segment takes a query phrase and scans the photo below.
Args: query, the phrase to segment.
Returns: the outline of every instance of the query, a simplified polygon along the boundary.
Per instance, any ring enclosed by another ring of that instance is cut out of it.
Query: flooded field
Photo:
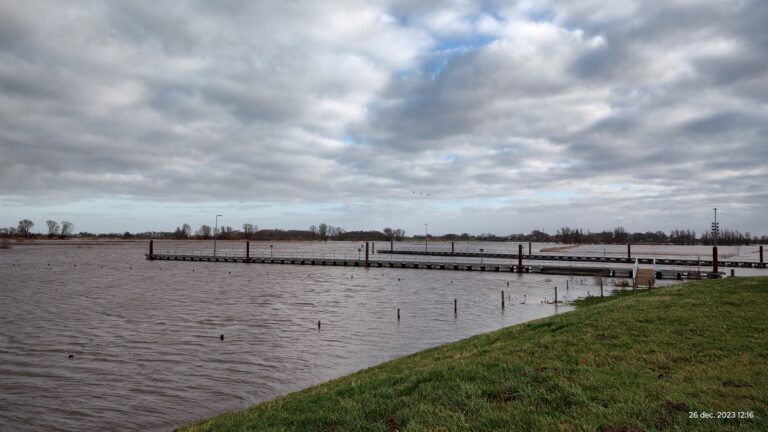
[[[177,425],[230,410],[234,410],[423,349],[514,324],[569,310],[571,306],[547,304],[558,285],[561,301],[599,293],[598,281],[592,278],[501,273],[147,261],[147,242],[71,242],[16,245],[0,251],[0,430],[168,430]],[[251,243],[252,255],[357,255],[364,252],[359,243]],[[210,242],[156,242],[157,248],[210,250]],[[626,253],[623,247],[583,246],[558,253]],[[461,243],[461,247],[512,250],[517,244]],[[219,253],[237,253],[244,248],[243,242],[218,242]],[[664,248],[663,253],[707,253],[706,249]],[[750,248],[720,250],[757,259]],[[507,294],[505,310],[500,307],[501,290]],[[535,245],[534,251],[555,245]],[[454,315],[454,298],[458,303],[458,313]],[[613,288],[607,280],[606,292]]]

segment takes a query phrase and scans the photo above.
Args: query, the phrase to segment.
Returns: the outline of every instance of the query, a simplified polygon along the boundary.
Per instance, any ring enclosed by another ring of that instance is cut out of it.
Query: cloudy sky
[[[80,232],[171,230],[181,223],[212,224],[218,212],[223,224],[302,229],[322,221],[351,230],[402,227],[409,233],[421,232],[427,222],[431,233],[462,232],[503,234],[541,229],[551,232],[564,225],[600,230],[621,225],[631,231],[682,228],[706,230],[715,206],[723,227],[768,234],[768,3],[763,0],[569,1],[440,2],[436,1],[217,1],[107,2],[0,0],[0,226],[14,226],[20,218],[31,218],[42,231],[47,218],[72,221]]]

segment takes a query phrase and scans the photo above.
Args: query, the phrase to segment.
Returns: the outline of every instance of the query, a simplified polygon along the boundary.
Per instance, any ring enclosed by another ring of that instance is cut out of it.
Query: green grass
[[[637,291],[602,300],[590,299],[575,311],[499,330],[408,356],[240,411],[226,414],[181,428],[185,431],[518,431],[768,430],[768,278],[735,278],[694,283],[648,291]],[[689,412],[753,411],[755,419],[689,419]]]

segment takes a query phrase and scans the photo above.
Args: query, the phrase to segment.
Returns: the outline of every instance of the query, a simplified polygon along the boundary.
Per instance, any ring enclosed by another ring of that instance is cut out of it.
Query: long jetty
[[[639,264],[652,264],[670,266],[685,266],[689,267],[698,266],[711,267],[715,265],[731,268],[768,268],[763,259],[763,247],[759,246],[760,261],[721,260],[717,258],[716,247],[713,253],[713,259],[695,260],[691,259],[640,257],[632,257],[630,253],[625,257],[587,256],[561,255],[523,254],[522,258],[527,260],[598,263],[634,264],[636,259]],[[434,250],[430,251],[381,249],[375,252],[378,254],[426,256],[487,258],[510,260],[516,260],[522,255],[518,254],[494,252],[490,253],[476,252],[457,252]]]
[[[519,273],[535,273],[553,275],[594,276],[614,278],[632,278],[634,269],[632,268],[529,264],[523,263],[523,255],[514,255],[518,263],[437,262],[431,262],[414,260],[370,258],[367,241],[364,258],[346,258],[266,256],[251,256],[250,251],[250,242],[246,242],[245,254],[194,254],[154,250],[154,243],[150,239],[149,252],[144,256],[149,260],[194,262],[257,264],[353,267],[404,269],[444,270]],[[715,278],[722,276],[715,266],[712,271],[694,271],[658,270],[655,274],[657,279],[692,279]],[[494,258],[487,254],[481,257]]]

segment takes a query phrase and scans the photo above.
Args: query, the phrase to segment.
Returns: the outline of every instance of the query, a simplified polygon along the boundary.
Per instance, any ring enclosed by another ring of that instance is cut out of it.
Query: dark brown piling
[[[554,301],[555,305],[557,305],[558,301],[558,293],[557,286],[555,286],[554,289],[554,296],[555,294]]]
[[[397,320],[400,321],[400,308],[397,308]]]
[[[630,261],[631,261],[631,244],[627,244],[627,260]]]
[[[503,289],[501,292],[501,306],[503,310],[505,307],[505,295]]]
[[[149,245],[149,254],[151,260],[153,256],[153,240],[150,240]],[[762,256],[762,246],[761,248],[761,258]],[[761,260],[762,262],[762,259]]]
[[[393,240],[391,240],[390,243],[390,251],[391,251],[395,250],[393,248]]]
[[[522,273],[523,270],[522,265],[523,249],[523,245],[519,243],[518,254],[518,260],[517,273]]]
[[[368,267],[369,265],[369,244],[367,241],[365,244],[365,266]]]
[[[714,273],[713,277],[717,278],[718,277],[717,273],[718,273],[719,266],[718,259],[718,250],[716,246],[713,246],[713,257],[712,261],[713,267],[713,273]]]
[[[246,261],[250,261],[250,242],[248,241],[246,241]]]
[[[457,299],[454,299],[454,313],[456,316],[457,312]]]
[[[530,257],[532,253],[532,244],[529,240],[528,245],[528,256]]]
[[[453,240],[451,243],[451,252],[452,254],[455,253],[455,243]],[[762,261],[762,245],[761,247],[761,263]]]
[[[322,329],[321,328],[321,322],[322,321],[318,320],[317,325],[318,330]]]
[[[759,258],[760,264],[764,264],[763,253],[763,245],[759,246]]]

